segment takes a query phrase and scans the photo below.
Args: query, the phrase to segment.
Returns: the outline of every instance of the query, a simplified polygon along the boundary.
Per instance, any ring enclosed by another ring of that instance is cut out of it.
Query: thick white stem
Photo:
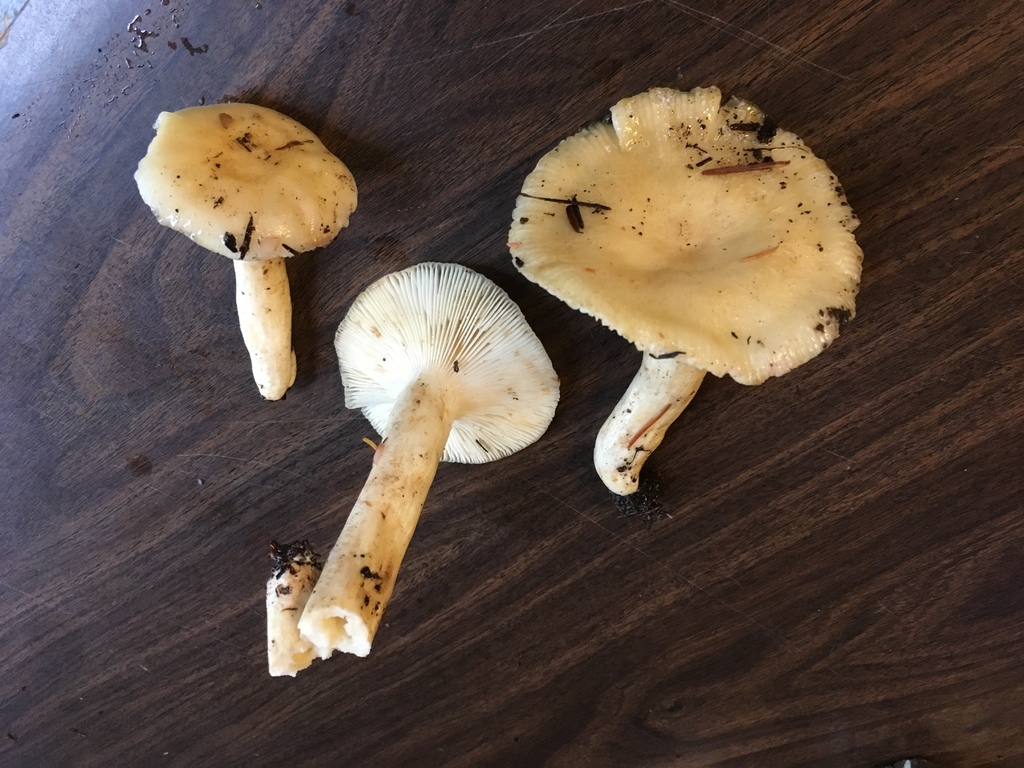
[[[366,657],[394,587],[399,567],[411,539],[450,432],[452,421],[445,403],[443,387],[422,377],[410,385],[395,404],[383,446],[299,621],[299,632],[313,644],[320,658],[327,658],[336,650]]]
[[[685,363],[678,357],[659,359],[645,353],[640,369],[600,431],[595,444],[594,460],[597,471],[606,486],[617,495],[629,495],[637,490],[641,468],[649,456],[662,441],[667,430],[692,400],[706,373]]]
[[[261,260],[234,260],[236,280],[236,301],[242,334],[251,359],[253,374],[261,395],[268,400],[279,400],[294,382],[296,374],[296,363],[292,343],[292,309],[287,274],[283,257]]]
[[[312,644],[299,634],[298,621],[317,581],[321,569],[311,564],[296,564],[268,580],[266,600],[267,618],[268,662],[270,676],[294,675],[300,670],[309,666],[314,656]]]

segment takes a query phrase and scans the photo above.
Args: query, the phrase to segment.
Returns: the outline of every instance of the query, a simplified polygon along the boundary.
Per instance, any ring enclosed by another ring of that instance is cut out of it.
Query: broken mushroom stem
[[[235,260],[236,290],[236,302],[242,335],[250,356],[254,379],[262,396],[268,400],[280,400],[296,379],[296,359],[292,344],[292,306],[284,258],[271,258],[262,260]]]
[[[394,406],[388,429],[387,450],[378,452],[366,482],[329,557],[312,596],[298,624],[302,635],[311,641],[322,659],[336,650],[366,657],[394,588],[399,568],[411,539],[452,428],[453,418],[446,402],[444,385],[423,375],[406,388]]]
[[[291,544],[281,545],[271,541],[271,552],[275,562],[275,569],[267,583],[266,596],[268,655],[269,672],[272,677],[286,675],[294,677],[297,671],[309,666],[313,657],[313,647],[306,639],[301,637],[298,628],[299,617],[316,583],[322,568],[319,556],[312,549],[307,540]]]
[[[632,494],[637,490],[640,472],[648,457],[661,443],[668,429],[694,397],[707,372],[687,364],[683,355],[657,357],[645,353],[639,370],[613,411],[600,430],[595,444],[594,461],[598,474],[609,490],[618,495]]]

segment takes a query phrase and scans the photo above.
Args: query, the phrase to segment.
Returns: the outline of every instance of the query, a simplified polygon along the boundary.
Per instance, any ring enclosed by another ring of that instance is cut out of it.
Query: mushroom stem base
[[[383,443],[364,486],[333,549],[299,622],[300,633],[312,642],[320,658],[327,658],[336,650],[366,657],[394,588],[399,568],[415,528],[450,432],[452,421],[445,403],[445,388],[420,378],[410,385],[395,404]]]
[[[250,355],[254,379],[263,397],[269,400],[279,400],[294,382],[296,374],[296,362],[292,344],[292,310],[287,273],[283,257],[261,260],[235,260],[236,300],[242,335]]]
[[[705,376],[705,371],[690,366],[677,357],[659,359],[645,353],[640,368],[623,396],[600,430],[595,445],[594,460],[596,470],[609,490],[619,495],[632,494],[637,490],[641,468],[649,456],[661,443],[668,429],[693,398]]]

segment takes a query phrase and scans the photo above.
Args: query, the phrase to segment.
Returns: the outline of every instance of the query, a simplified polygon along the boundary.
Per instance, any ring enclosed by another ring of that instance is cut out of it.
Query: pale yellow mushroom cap
[[[208,250],[233,258],[262,259],[286,257],[328,244],[345,225],[357,204],[356,184],[348,168],[323,145],[317,136],[299,123],[271,109],[244,103],[227,103],[160,113],[155,124],[156,135],[134,174],[142,197],[162,224],[184,233]]]
[[[618,102],[611,110],[611,124],[597,123],[558,144],[526,178],[514,212],[508,240],[514,263],[524,275],[573,307],[597,318],[645,351],[655,355],[679,353],[689,365],[751,385],[783,374],[817,355],[838,336],[840,322],[853,317],[863,255],[852,234],[857,224],[834,174],[796,135],[774,127],[756,106],[735,98],[723,106],[718,88],[699,88],[689,92],[658,88]]]

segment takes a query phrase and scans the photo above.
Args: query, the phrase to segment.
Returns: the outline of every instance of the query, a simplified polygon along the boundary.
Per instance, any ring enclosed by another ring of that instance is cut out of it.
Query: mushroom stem
[[[234,260],[236,280],[236,300],[242,335],[250,355],[254,379],[262,396],[268,400],[279,400],[294,382],[296,374],[296,363],[291,336],[292,312],[288,278],[283,257],[260,260]]]
[[[366,657],[394,587],[399,567],[412,536],[454,422],[445,401],[445,388],[423,376],[409,385],[394,405],[387,432],[386,450],[381,451],[334,547],[299,622],[300,632],[314,645],[319,658],[327,658],[336,650]]]
[[[706,373],[683,362],[682,356],[658,358],[645,354],[640,368],[623,396],[600,430],[595,444],[594,459],[596,469],[605,485],[614,493],[621,495],[632,494],[637,490],[641,468],[649,456],[662,441],[667,430],[694,397]]]
[[[266,599],[268,654],[269,672],[271,676],[294,676],[300,670],[309,666],[313,657],[313,648],[310,642],[301,636],[298,629],[298,620],[314,587],[320,572],[318,565],[310,562],[291,565],[268,579]]]

